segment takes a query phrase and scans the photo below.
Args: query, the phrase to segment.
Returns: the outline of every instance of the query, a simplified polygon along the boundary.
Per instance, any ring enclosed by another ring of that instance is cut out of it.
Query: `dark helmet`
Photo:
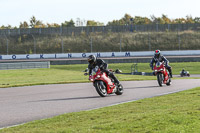
[[[88,56],[88,61],[91,65],[92,64],[96,62],[96,56],[95,55],[92,55]]]
[[[154,56],[157,58],[159,58],[161,52],[159,51],[161,50],[155,50]]]

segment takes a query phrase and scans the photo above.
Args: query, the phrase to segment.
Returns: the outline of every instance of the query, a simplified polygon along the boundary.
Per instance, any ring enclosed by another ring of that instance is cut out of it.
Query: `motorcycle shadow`
[[[52,101],[64,101],[77,100],[91,99],[98,98],[103,98],[99,96],[92,96],[90,97],[81,97],[67,98],[53,99],[40,100],[36,101],[30,101],[33,102],[44,102],[47,101],[45,102]]]
[[[137,89],[146,88],[150,88],[161,87],[159,86],[144,86],[142,87],[133,87],[123,88],[126,89]]]

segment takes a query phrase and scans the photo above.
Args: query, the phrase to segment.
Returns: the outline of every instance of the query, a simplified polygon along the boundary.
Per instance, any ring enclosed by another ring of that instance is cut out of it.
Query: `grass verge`
[[[0,88],[10,87],[23,86],[35,85],[52,84],[69,83],[88,82],[88,78],[87,76],[83,76],[83,72],[82,71],[88,66],[85,64],[81,64],[77,65],[51,65],[51,69],[28,69],[20,70],[0,70]],[[179,74],[183,67],[184,68],[189,71],[190,71],[191,74],[200,74],[200,63],[198,62],[192,62],[188,63],[173,63],[169,64],[173,67],[173,74]],[[155,80],[156,78],[157,77],[149,76],[128,75],[117,74],[117,78],[121,81],[128,80]],[[119,69],[123,71],[123,73],[130,73],[131,69],[132,63],[121,63],[119,64],[109,64],[109,68],[115,70],[115,69]],[[149,66],[149,63],[138,63],[138,71],[143,72],[152,72]]]
[[[47,133],[67,133],[71,132],[90,133],[88,132],[97,133],[103,132],[118,133],[116,132],[123,133],[133,132],[146,133],[156,132],[161,133],[199,133],[200,131],[200,87],[189,90],[167,95],[144,99],[136,101],[118,105],[103,108],[94,110],[71,113],[66,114],[54,117],[49,119],[33,121],[26,124],[15,127],[0,130],[0,133],[25,133],[37,133],[42,132]]]

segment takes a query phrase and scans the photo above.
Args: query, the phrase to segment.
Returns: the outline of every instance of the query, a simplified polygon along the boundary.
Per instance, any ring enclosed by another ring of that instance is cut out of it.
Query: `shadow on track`
[[[41,100],[35,101],[29,101],[32,102],[40,102],[45,101],[43,102],[47,101],[45,102],[50,101],[56,101],[69,100],[78,100],[82,99],[80,100],[87,99],[99,98],[103,98],[99,96],[92,96],[90,97],[80,97],[68,98],[54,99]]]
[[[159,86],[145,86],[143,87],[133,87],[123,88],[126,89],[137,89],[146,88],[150,88],[161,87]]]

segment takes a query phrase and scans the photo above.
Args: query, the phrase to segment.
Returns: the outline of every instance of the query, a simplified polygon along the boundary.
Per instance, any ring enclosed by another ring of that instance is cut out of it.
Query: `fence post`
[[[91,52],[91,54],[93,50],[92,49],[92,45],[93,41],[92,43],[92,38],[91,36],[90,40]]]
[[[32,37],[34,41],[34,54],[36,54],[36,42],[35,38],[33,34],[31,34]]]
[[[60,35],[61,39],[61,46],[62,50],[61,50],[63,54],[64,52],[63,40],[62,35]]]
[[[178,34],[179,47],[179,50],[181,50],[181,46],[180,45],[181,41],[180,38],[180,34]]]
[[[39,34],[43,33],[42,32],[41,28],[39,28]]]
[[[62,33],[62,24],[60,27],[60,32],[61,44],[61,51],[63,54],[64,50],[63,42]]]
[[[150,38],[149,31],[148,34],[148,39],[149,51],[151,51],[151,49]]]
[[[179,28],[179,23],[178,25],[177,32],[177,36],[179,48],[179,52],[180,50],[180,41]]]
[[[170,30],[170,24],[168,24],[168,33]]]
[[[121,51],[122,39],[120,35],[120,37],[120,53]]]
[[[8,54],[8,45],[9,41],[6,35],[4,33],[4,35],[6,39],[6,43],[7,51],[7,56]]]
[[[18,34],[20,35],[20,27],[18,30]]]
[[[62,35],[62,24],[60,27],[60,35]]]
[[[156,23],[156,30],[158,33],[158,23]]]

